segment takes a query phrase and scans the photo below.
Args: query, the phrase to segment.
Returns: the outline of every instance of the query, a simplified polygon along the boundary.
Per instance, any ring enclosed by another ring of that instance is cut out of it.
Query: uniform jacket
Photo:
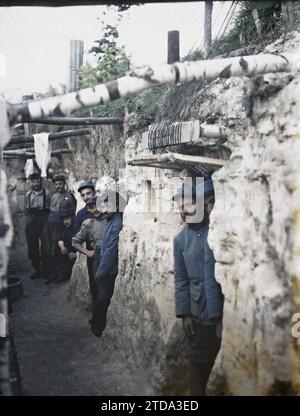
[[[52,196],[51,198],[50,209],[48,220],[49,223],[59,223],[60,219],[59,215],[61,211],[68,210],[72,209],[75,213],[76,206],[76,202],[75,197],[69,192],[65,191],[61,193],[59,192],[55,192]]]
[[[92,214],[88,211],[86,206],[85,206],[77,212],[75,220],[74,233],[74,235],[78,233],[84,220],[89,218],[93,218]]]
[[[113,216],[107,219],[107,223],[104,232],[103,240],[101,249],[100,262],[96,275],[98,277],[105,278],[111,275],[116,275],[118,272],[118,250],[119,234],[122,229],[123,225],[123,216],[119,213],[115,213]]]
[[[223,313],[223,297],[219,283],[215,279],[214,271],[215,259],[207,241],[208,229],[208,224],[201,226],[198,230],[187,225],[182,229],[174,239],[174,267],[175,289],[176,317],[192,316],[204,324],[212,324],[214,319],[221,318]]]
[[[82,245],[84,242],[90,247],[94,250],[101,247],[103,239],[104,232],[106,224],[106,219],[99,220],[97,219],[93,219],[90,225],[82,227],[72,238],[72,244],[78,244]]]

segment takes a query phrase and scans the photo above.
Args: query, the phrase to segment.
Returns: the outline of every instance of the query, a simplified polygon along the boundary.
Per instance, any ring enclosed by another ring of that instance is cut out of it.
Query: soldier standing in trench
[[[219,283],[215,280],[214,269],[215,261],[213,253],[208,244],[207,239],[209,224],[209,217],[214,205],[214,191],[212,179],[204,182],[204,195],[200,193],[200,186],[182,187],[173,198],[178,204],[180,213],[186,224],[180,232],[174,237],[174,268],[176,317],[182,318],[182,326],[187,336],[190,350],[190,395],[205,395],[205,388],[216,357],[220,348],[221,342],[223,307],[223,295]],[[197,212],[195,200],[204,196],[204,214]]]
[[[106,327],[106,322],[107,312],[114,292],[115,282],[118,272],[118,252],[119,234],[123,227],[123,213],[126,203],[124,199],[120,196],[117,191],[107,190],[97,198],[97,208],[99,212],[107,217],[100,254],[100,261],[95,276],[97,288],[97,295],[93,307],[92,326],[92,330],[95,336],[101,337],[103,332]]]
[[[64,175],[57,175],[52,178],[56,189],[56,193],[52,194],[50,205],[50,209],[47,223],[44,229],[44,235],[47,258],[47,269],[46,284],[55,282],[58,278],[56,263],[56,260],[58,252],[58,243],[60,234],[61,222],[60,216],[63,211],[68,210],[75,212],[76,206],[75,196],[66,190],[66,180]]]
[[[92,333],[97,337],[101,337],[106,325],[106,320],[107,312],[114,290],[115,282],[118,272],[118,248],[119,234],[122,228],[123,222],[122,214],[125,206],[125,201],[117,192],[108,190],[98,197],[94,197],[86,201],[87,208],[93,216],[94,220],[84,225],[78,233],[73,237],[72,241],[73,247],[89,257],[93,258],[93,278],[95,290],[95,294],[93,297],[93,313],[90,321]],[[88,241],[94,246],[92,251],[83,247],[82,244]]]
[[[73,236],[75,236],[80,230],[83,225],[86,226],[92,223],[91,220],[93,216],[89,209],[87,205],[86,205],[78,211],[75,218],[74,232]],[[89,180],[83,180],[80,184],[78,188],[78,192],[79,192],[84,203],[95,196],[95,187],[92,181],[88,179]],[[90,291],[93,299],[95,296],[95,286],[93,274],[93,265],[94,257],[87,256],[87,265],[89,281]],[[86,241],[86,248],[89,252],[93,250],[90,241]]]
[[[98,211],[96,205],[97,197],[95,196],[85,200],[86,204],[86,208],[92,217],[89,222],[84,223],[72,239],[72,246],[78,251],[85,255],[89,261],[89,282],[93,305],[96,299],[97,290],[95,276],[100,260],[101,244],[102,246],[103,235],[106,223],[106,217]],[[82,246],[85,242],[86,247]],[[90,324],[93,320],[89,320]]]
[[[28,250],[28,256],[32,263],[35,272],[31,275],[31,279],[37,279],[45,276],[46,268],[46,262],[45,247],[43,233],[44,228],[47,223],[49,210],[50,206],[51,194],[49,190],[43,189],[41,177],[39,173],[34,173],[30,175],[31,185],[31,190],[28,191],[25,196],[26,235]]]

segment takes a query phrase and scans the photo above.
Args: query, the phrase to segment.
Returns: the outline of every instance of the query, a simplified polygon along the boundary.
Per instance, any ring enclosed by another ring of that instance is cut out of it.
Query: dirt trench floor
[[[27,396],[88,396],[149,395],[149,386],[143,374],[132,374],[118,350],[114,352],[105,350],[102,338],[96,338],[90,331],[88,320],[90,316],[89,312],[78,308],[67,301],[68,291],[68,283],[45,285],[44,279],[30,280],[30,272],[22,276],[24,291],[23,297],[13,301],[10,317],[10,325],[13,336],[19,370],[22,395]]]

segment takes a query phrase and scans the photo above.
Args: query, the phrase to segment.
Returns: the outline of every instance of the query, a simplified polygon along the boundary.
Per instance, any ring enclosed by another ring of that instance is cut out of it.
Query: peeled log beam
[[[77,130],[71,130],[55,133],[50,133],[49,136],[49,141],[56,140],[70,137],[83,136],[89,134],[90,134],[90,129],[79,129]],[[34,141],[33,135],[29,137],[20,138],[16,138],[16,139],[12,138],[8,145],[20,144],[33,143]]]
[[[46,118],[36,119],[32,122],[39,124],[62,125],[122,125],[124,121],[124,118],[112,117],[87,117],[83,118],[69,117],[44,117]]]
[[[101,105],[124,96],[140,92],[156,86],[170,83],[175,84],[198,80],[210,81],[220,78],[228,78],[234,76],[245,76],[298,69],[300,65],[300,54],[291,54],[286,53],[280,55],[266,54],[189,62],[177,63],[169,65],[149,66],[131,71],[128,75],[113,81],[67,94],[15,105],[9,105],[8,110],[8,118],[11,125],[17,122],[30,121],[50,116],[64,116],[68,115],[73,111],[93,105]]]

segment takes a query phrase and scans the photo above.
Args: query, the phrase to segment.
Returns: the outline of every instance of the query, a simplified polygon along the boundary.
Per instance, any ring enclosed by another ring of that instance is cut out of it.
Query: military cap
[[[194,199],[196,195],[200,196],[203,191],[202,185],[194,186],[186,186],[183,184],[181,188],[178,188],[176,193],[173,197],[172,200],[176,202],[178,198],[183,196],[186,197],[190,197]],[[214,193],[214,190],[213,181],[210,179],[204,182],[204,196],[203,194],[201,195],[205,197],[207,196]]]
[[[71,209],[66,209],[61,211],[60,210],[59,217],[62,219],[66,217],[74,217],[75,214],[73,210]]]
[[[40,180],[41,178],[40,174],[38,173],[32,173],[29,177],[30,180]]]
[[[52,180],[54,182],[59,181],[61,181],[65,182],[66,180],[65,176],[61,174],[57,174],[59,175],[55,175]]]
[[[80,191],[86,188],[90,188],[94,190],[95,190],[95,187],[92,181],[90,180],[85,180],[81,182],[78,189],[78,192],[82,192]]]

